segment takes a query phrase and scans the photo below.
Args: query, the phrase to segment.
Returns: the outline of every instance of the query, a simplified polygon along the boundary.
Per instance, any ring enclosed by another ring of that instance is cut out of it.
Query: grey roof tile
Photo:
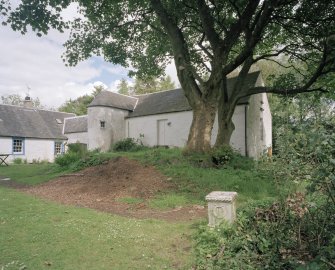
[[[17,137],[37,138],[46,139],[67,139],[62,133],[64,118],[74,116],[74,114],[52,111],[21,107],[19,106],[6,105],[0,104],[0,136]]]
[[[135,117],[165,113],[185,111],[191,110],[191,108],[186,97],[185,96],[183,90],[180,88],[172,90],[159,92],[137,96],[138,102],[133,112],[130,113],[128,118]],[[260,74],[258,70],[257,72],[249,73],[246,82],[246,86],[249,87],[255,85]],[[236,77],[227,79],[228,92],[231,93],[236,82]],[[250,97],[245,97],[240,99],[238,104],[244,104],[248,103]]]
[[[64,134],[75,133],[83,132],[87,132],[88,130],[87,125],[87,121],[88,119],[86,114],[85,116],[81,116],[72,118],[66,118],[64,122]]]
[[[89,105],[89,107],[100,106],[110,107],[132,111],[134,108],[137,101],[137,99],[136,98],[115,93],[108,91],[101,91],[103,92],[99,93]]]

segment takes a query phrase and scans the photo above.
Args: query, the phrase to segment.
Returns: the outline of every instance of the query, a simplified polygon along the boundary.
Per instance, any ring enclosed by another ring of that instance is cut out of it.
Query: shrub
[[[118,152],[132,152],[142,150],[145,148],[142,143],[137,141],[133,138],[127,138],[117,142],[112,146],[112,150]]]
[[[55,158],[55,163],[61,166],[62,167],[67,167],[74,163],[79,161],[81,158],[80,154],[78,153],[73,152],[69,151],[68,153],[61,155],[60,155]]]
[[[234,155],[237,155],[231,147],[225,145],[218,148],[214,148],[210,153],[212,162],[216,165],[219,166],[223,166],[227,164],[231,160]]]
[[[335,222],[334,218],[335,210],[327,201],[325,197],[318,200],[306,198],[299,192],[284,200],[275,203],[263,202],[257,205],[252,205],[238,213],[238,218],[234,225],[223,224],[211,231],[207,226],[200,226],[196,238],[196,254],[198,269],[298,269],[328,269],[329,265],[335,258],[334,244],[335,240],[333,233],[335,229]]]
[[[13,158],[13,163],[18,165],[23,163],[23,160],[20,158],[15,158],[14,160]]]
[[[87,149],[87,145],[82,143],[72,143],[74,144],[70,144],[66,145],[68,146],[68,152],[78,153],[81,157],[84,157],[87,153],[88,152]]]

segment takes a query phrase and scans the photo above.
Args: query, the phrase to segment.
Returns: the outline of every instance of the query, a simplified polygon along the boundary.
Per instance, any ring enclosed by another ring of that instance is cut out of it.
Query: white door
[[[157,145],[162,145],[162,146],[166,145],[166,139],[165,141],[166,133],[167,119],[163,119],[161,120],[157,120]]]

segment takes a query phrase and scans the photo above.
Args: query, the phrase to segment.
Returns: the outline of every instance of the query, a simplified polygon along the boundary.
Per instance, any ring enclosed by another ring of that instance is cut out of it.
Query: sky
[[[92,93],[95,85],[105,84],[110,91],[116,91],[116,87],[120,80],[124,78],[131,81],[127,76],[128,70],[122,67],[105,62],[102,57],[93,57],[80,63],[75,67],[66,67],[61,58],[61,56],[65,49],[62,45],[67,39],[68,35],[67,33],[62,34],[52,30],[47,36],[39,37],[32,31],[22,36],[19,32],[15,32],[8,26],[4,26],[0,25],[0,96],[4,96],[14,94],[18,94],[24,97],[29,93],[30,97],[40,99],[42,105],[48,108],[52,108],[56,109],[67,100],[76,98],[82,95]],[[172,64],[167,67],[166,73],[171,76],[175,82],[176,86],[179,85],[174,66]]]

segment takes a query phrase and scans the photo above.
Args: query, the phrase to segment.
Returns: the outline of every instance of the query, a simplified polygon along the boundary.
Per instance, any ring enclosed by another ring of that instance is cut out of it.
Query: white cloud
[[[34,98],[38,97],[43,105],[56,108],[69,99],[74,99],[82,95],[92,93],[94,85],[101,83],[108,86],[112,91],[116,91],[116,88],[122,78],[127,80],[131,85],[133,80],[127,77],[127,69],[104,62],[101,58],[92,58],[79,64],[75,67],[66,67],[61,58],[64,48],[62,45],[68,38],[68,33],[60,33],[56,31],[52,31],[46,36],[39,38],[34,32],[29,32],[25,35],[12,31],[10,27],[4,27],[0,26],[0,34],[1,38],[0,47],[0,96],[4,95],[17,94],[24,96],[29,90],[30,96]],[[174,64],[170,64],[167,68],[166,73],[179,85],[178,79],[176,75]],[[66,18],[70,19],[76,15],[76,6],[72,5],[64,14]]]

